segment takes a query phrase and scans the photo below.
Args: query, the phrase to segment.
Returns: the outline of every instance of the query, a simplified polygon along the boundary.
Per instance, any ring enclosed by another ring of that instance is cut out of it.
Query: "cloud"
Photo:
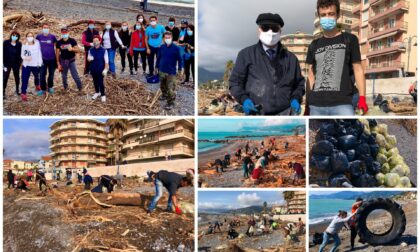
[[[262,204],[262,201],[260,197],[255,193],[256,192],[247,194],[247,193],[244,192],[237,196],[237,201],[240,206],[245,207],[249,206],[258,205]]]
[[[233,207],[234,206],[223,203],[215,202],[199,202],[198,204],[198,208],[201,209],[208,209],[206,210],[213,209],[233,209]]]
[[[282,30],[282,34],[287,34],[294,33],[298,30],[308,33],[312,33],[314,28],[313,22],[315,18],[316,1],[298,0],[289,0],[285,1],[273,0],[265,0],[263,5],[260,1],[246,0],[200,0],[198,3],[199,21],[198,29],[199,29],[198,39],[199,47],[198,65],[209,71],[223,72],[227,60],[236,60],[237,55],[240,50],[257,42],[258,41],[256,19],[258,14],[266,12],[279,13],[283,18],[285,25]]]
[[[299,119],[295,119],[279,118],[268,118],[270,119],[265,119],[264,123],[263,121],[263,126],[274,126],[279,125],[296,124],[304,124],[304,121]]]
[[[30,131],[27,129],[21,129],[8,134],[4,134],[3,146],[5,151],[4,154],[5,159],[26,160],[39,160],[41,156],[46,155],[50,153],[49,146],[49,131]]]

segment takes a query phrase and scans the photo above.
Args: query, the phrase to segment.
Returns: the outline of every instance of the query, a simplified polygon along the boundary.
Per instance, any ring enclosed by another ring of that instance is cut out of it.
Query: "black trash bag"
[[[375,133],[371,133],[373,134],[369,135],[368,142],[366,142],[370,145],[372,145],[376,144],[376,135]]]
[[[335,137],[331,136],[327,136],[326,140],[333,144],[335,148],[336,147],[338,146],[338,141]]]
[[[362,161],[358,160],[356,160],[349,163],[349,169],[352,176],[353,177],[358,177],[362,175]]]
[[[339,125],[336,130],[337,132],[337,136],[340,137],[348,134],[346,129],[345,126]]]
[[[392,110],[389,109],[389,105],[387,100],[384,101],[379,105],[380,109],[381,110],[386,113],[388,113]]]
[[[368,119],[369,125],[371,127],[376,127],[378,124],[376,120],[377,119]]]
[[[337,139],[338,141],[338,145],[339,149],[344,151],[348,150],[353,149],[358,145],[358,141],[356,136],[352,135],[344,135],[346,136],[342,136]]]
[[[346,155],[344,152],[336,150],[334,150],[330,158],[331,166],[333,174],[344,173],[349,171],[349,163]]]
[[[347,135],[352,135],[356,137],[356,139],[359,135],[359,132],[352,126],[346,128]]]
[[[328,179],[328,183],[329,187],[352,187],[352,185],[349,179],[343,174],[332,174]]]
[[[371,146],[370,144],[370,149],[371,155],[373,158],[377,158],[376,157],[379,152],[379,145],[377,144],[372,144]]]
[[[380,94],[378,94],[375,99],[373,104],[376,106],[379,106],[383,101],[383,96]]]
[[[372,156],[370,155],[366,155],[368,156],[364,156],[361,160],[364,162],[365,166],[368,170],[369,171],[373,170],[372,169],[374,160]]]
[[[316,155],[312,155],[310,159],[310,166],[320,171],[327,172],[331,171],[330,158],[329,156]]]
[[[349,150],[347,150],[346,153],[347,158],[349,162],[354,161],[356,157],[356,151],[353,149]]]
[[[330,142],[327,140],[323,140],[316,143],[312,146],[312,154],[317,155],[330,156],[334,148],[334,145]]]
[[[377,182],[374,176],[367,173],[366,173],[356,177],[352,177],[351,181],[354,186],[359,187],[376,187]]]
[[[354,125],[353,123],[353,127],[356,129],[357,133],[358,138],[364,131],[364,127],[363,123],[358,120],[355,120]]]
[[[364,157],[369,156],[371,155],[370,151],[370,147],[369,144],[365,143],[361,143],[363,144],[359,144],[356,148],[356,155],[357,159],[362,159]]]
[[[329,121],[327,122],[323,122],[320,126],[319,130],[321,133],[325,133],[327,135],[332,136],[336,135],[336,130],[333,122]]]
[[[323,240],[323,233],[316,233],[318,232],[314,233],[312,243],[313,241],[313,244],[317,245],[322,244]]]
[[[381,172],[381,164],[379,162],[375,161],[371,163],[373,164],[368,168],[370,174],[375,175],[380,172]]]
[[[364,133],[362,133],[359,137],[360,142],[363,143],[369,143],[370,139],[370,135],[368,135]]]

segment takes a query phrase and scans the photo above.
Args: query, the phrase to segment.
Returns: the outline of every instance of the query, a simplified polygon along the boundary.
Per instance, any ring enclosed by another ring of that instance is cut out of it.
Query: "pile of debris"
[[[198,94],[198,115],[220,115],[235,116],[244,115],[242,107],[229,92],[223,89],[210,89],[212,90],[199,89]]]
[[[160,106],[158,99],[161,94],[159,89],[155,92],[148,91],[143,82],[120,76],[115,80],[109,76],[105,79],[105,85],[107,96],[107,102],[103,103],[99,101],[92,101],[90,97],[94,92],[94,87],[92,79],[88,76],[82,76],[84,65],[83,52],[84,48],[81,45],[81,34],[86,28],[86,20],[70,23],[70,21],[57,20],[56,18],[45,16],[42,12],[38,14],[26,11],[17,12],[8,10],[4,14],[5,16],[3,25],[4,31],[3,38],[7,40],[11,31],[15,29],[19,31],[22,37],[28,32],[39,33],[43,22],[48,22],[50,25],[50,30],[52,34],[60,35],[60,28],[64,25],[69,26],[70,36],[77,40],[81,52],[76,57],[76,62],[78,70],[84,89],[80,92],[75,91],[75,85],[73,80],[69,75],[69,91],[59,90],[62,85],[61,75],[57,70],[54,80],[56,91],[54,95],[37,96],[33,84],[33,78],[31,76],[28,92],[28,102],[20,102],[20,98],[14,94],[14,88],[8,88],[6,92],[6,99],[4,102],[4,108],[5,114],[12,115],[163,115],[167,113]],[[13,77],[11,74],[11,79],[8,86],[12,86]],[[98,24],[102,24],[106,21],[94,21]],[[115,27],[121,24],[115,23]]]

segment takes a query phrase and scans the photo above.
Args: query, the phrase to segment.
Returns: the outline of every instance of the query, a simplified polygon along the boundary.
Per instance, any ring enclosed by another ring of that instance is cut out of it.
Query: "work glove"
[[[7,67],[4,67],[4,72],[7,72]]]
[[[358,105],[358,109],[363,111],[363,114],[366,114],[368,111],[368,107],[366,103],[366,97],[364,96],[360,96],[359,99]]]
[[[297,114],[300,114],[301,110],[300,104],[297,99],[292,99],[291,102],[291,107],[293,111]]]
[[[89,60],[87,61],[93,61],[94,59],[94,57],[90,55],[89,55],[87,59]]]
[[[178,207],[175,208],[175,213],[179,215],[182,215],[182,210]]]
[[[250,111],[257,112],[259,111],[256,109],[254,104],[251,99],[250,100],[249,98],[244,101],[242,107],[243,105],[243,109],[246,115],[248,115],[252,112]]]
[[[107,75],[108,71],[109,70],[105,68],[102,73],[103,76],[105,77]]]
[[[414,84],[413,84],[411,85],[410,86],[408,92],[409,94],[413,92],[414,90]],[[6,69],[8,68],[4,68]],[[4,70],[6,71],[8,70]]]

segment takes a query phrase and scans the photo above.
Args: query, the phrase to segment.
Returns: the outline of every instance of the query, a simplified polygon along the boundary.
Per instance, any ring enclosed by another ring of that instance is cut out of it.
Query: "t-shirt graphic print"
[[[346,44],[335,44],[322,47],[317,49],[315,53],[315,58],[317,63],[315,83],[313,91],[315,92],[320,91],[340,91],[341,79],[342,79],[343,67],[345,59],[345,50]]]

